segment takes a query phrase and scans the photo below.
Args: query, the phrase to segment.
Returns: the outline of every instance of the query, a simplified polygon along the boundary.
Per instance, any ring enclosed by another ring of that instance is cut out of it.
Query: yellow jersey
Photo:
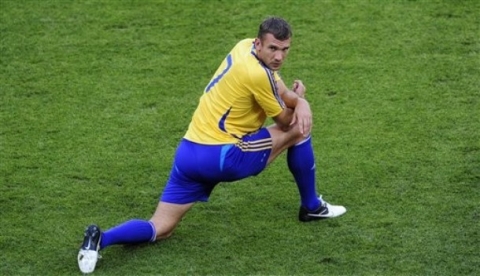
[[[281,113],[285,106],[278,92],[276,82],[281,79],[277,72],[271,70],[257,58],[254,46],[254,39],[246,39],[239,42],[230,52],[217,70],[201,96],[184,138],[188,140],[202,144],[219,144],[236,143],[242,136],[259,130],[264,124],[267,117],[274,117]]]

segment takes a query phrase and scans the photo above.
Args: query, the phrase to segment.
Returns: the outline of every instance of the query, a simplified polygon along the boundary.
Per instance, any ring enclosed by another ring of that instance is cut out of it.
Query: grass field
[[[0,247],[0,275],[79,275],[76,258],[85,225],[96,222],[105,229],[132,218],[150,218],[169,173],[175,147],[186,129],[198,99],[223,57],[239,39],[255,36],[259,22],[268,15],[285,16],[295,31],[290,55],[281,73],[287,85],[297,78],[305,82],[315,121],[313,134],[319,190],[329,202],[346,205],[348,213],[339,219],[306,224],[297,221],[299,198],[283,155],[261,175],[216,188],[209,203],[195,205],[170,240],[147,246],[116,246],[105,249],[94,273],[100,275],[479,275],[480,259],[480,2],[472,0],[371,1],[220,1],[135,1],[1,0],[0,5]]]

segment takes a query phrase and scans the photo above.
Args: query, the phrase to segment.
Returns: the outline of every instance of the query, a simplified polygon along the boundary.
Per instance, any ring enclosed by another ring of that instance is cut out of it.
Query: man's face
[[[262,39],[256,38],[255,41],[255,46],[257,57],[266,65],[272,70],[276,71],[280,69],[288,53],[290,46],[291,38],[282,41],[276,39],[272,34],[268,33]]]

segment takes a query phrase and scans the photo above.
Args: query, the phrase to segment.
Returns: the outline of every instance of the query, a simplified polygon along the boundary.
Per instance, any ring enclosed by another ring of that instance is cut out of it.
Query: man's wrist
[[[298,97],[304,99],[305,97],[305,93],[303,93],[293,92],[296,93]]]
[[[296,108],[298,106],[299,102],[305,101],[304,102],[306,103],[307,102],[305,98],[304,100],[304,98],[299,96],[297,99]]]

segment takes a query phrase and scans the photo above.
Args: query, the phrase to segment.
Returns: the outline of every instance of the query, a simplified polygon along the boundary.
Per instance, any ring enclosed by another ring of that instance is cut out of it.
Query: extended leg
[[[90,273],[94,271],[99,256],[98,251],[108,246],[116,244],[136,244],[155,241],[157,239],[164,239],[169,237],[185,213],[191,208],[194,203],[182,204],[175,204],[160,202],[153,216],[149,221],[136,219],[127,221],[108,230],[102,233],[99,227],[95,225],[89,225],[85,231],[84,240],[78,255],[78,263],[80,270],[84,273]]]

